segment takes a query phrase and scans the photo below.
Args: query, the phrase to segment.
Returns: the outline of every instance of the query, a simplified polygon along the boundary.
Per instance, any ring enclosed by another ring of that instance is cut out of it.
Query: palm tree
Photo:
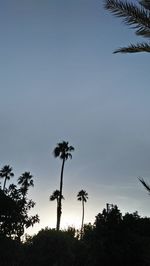
[[[26,195],[29,187],[31,186],[33,187],[34,185],[33,180],[33,176],[29,173],[31,172],[24,172],[18,179],[18,185],[22,185],[21,186],[20,190],[22,193],[24,199]]]
[[[59,190],[55,190],[52,195],[51,195],[49,199],[50,199],[50,201],[58,200],[57,201],[57,203],[58,205],[58,201],[60,194]],[[62,194],[62,199],[64,199],[63,195]]]
[[[87,202],[88,197],[88,193],[84,190],[80,190],[77,195],[77,200],[81,201],[82,203],[82,215],[81,230],[81,238],[83,233],[84,219],[84,203]]]
[[[138,178],[139,180],[148,192],[150,193],[150,185],[145,182],[143,178],[139,177]]]
[[[60,190],[59,188],[60,194],[58,198],[58,202],[57,215],[57,224],[56,228],[58,232],[60,228],[61,213],[62,212],[61,210],[62,206],[61,202],[62,198],[63,179],[64,165],[66,160],[69,158],[71,159],[72,157],[71,152],[74,151],[74,147],[73,146],[69,146],[69,143],[65,141],[58,143],[53,152],[55,158],[59,157],[62,161],[61,173],[60,178]]]
[[[12,171],[12,167],[8,166],[10,165],[5,165],[0,171],[0,177],[3,178],[4,178],[3,191],[5,190],[6,185],[6,181],[9,180],[10,180],[10,178],[14,176],[14,173]]]
[[[55,201],[56,199],[57,203],[57,211],[58,209],[58,204],[59,200],[60,192],[59,190],[55,190],[51,196],[49,198],[50,201]],[[64,198],[62,194],[61,199],[65,199]],[[57,221],[58,219],[58,218],[57,216]],[[57,228],[57,223],[56,226]],[[57,214],[58,215],[58,211]]]
[[[150,0],[142,0],[137,4],[131,2],[120,0],[104,0],[105,4],[104,3],[104,7],[116,16],[122,18],[124,23],[127,25],[132,27],[135,31],[136,35],[141,36],[145,38],[150,38]],[[141,42],[143,43],[131,44],[127,47],[123,47],[118,49],[113,52],[115,53],[119,53],[117,52],[125,53],[146,52],[150,52],[150,42]]]

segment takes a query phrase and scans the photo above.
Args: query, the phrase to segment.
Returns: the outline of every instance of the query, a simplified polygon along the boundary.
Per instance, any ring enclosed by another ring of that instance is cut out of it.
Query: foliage
[[[77,195],[77,199],[80,201],[87,202],[88,197],[88,193],[84,190],[80,190]]]
[[[11,180],[9,179],[14,176],[14,172],[13,174],[12,169],[9,165],[5,165],[0,171],[0,178],[4,178],[3,191],[5,190],[6,182],[7,180]]]
[[[72,159],[72,155],[71,152],[74,151],[74,147],[72,146],[68,146],[69,143],[65,141],[60,142],[62,143],[58,143],[53,152],[54,156],[54,157],[58,157],[63,160],[65,159],[66,161],[68,158]]]
[[[41,230],[38,234],[27,238],[25,243],[18,242],[5,237],[0,237],[0,261],[2,262],[1,266],[8,266],[12,265],[19,266],[45,266],[49,265],[54,266],[108,266],[112,265],[131,266],[150,266],[150,255],[149,251],[150,247],[150,218],[144,217],[140,217],[137,212],[131,214],[127,213],[123,216],[117,206],[113,206],[109,211],[105,209],[96,216],[94,224],[90,224],[84,225],[84,231],[83,236],[81,239],[77,237],[77,233],[74,228],[69,228],[65,231],[58,231],[46,228]]]
[[[105,0],[105,8],[111,12],[116,16],[122,18],[124,23],[127,25],[131,27],[136,30],[135,31],[136,35],[146,38],[150,39],[150,1],[148,0],[142,0],[137,4],[131,1],[131,2],[120,0]],[[123,47],[118,49],[113,53],[119,53],[117,52],[125,53],[146,52],[150,52],[150,43],[148,42],[141,42],[143,43],[131,44],[127,47]]]
[[[57,229],[58,219],[58,213],[59,203],[60,191],[59,190],[55,190],[51,196],[50,194],[49,200],[51,201],[55,201],[56,199],[57,203],[57,218],[56,227]],[[61,199],[64,199],[63,195],[61,195]]]
[[[28,212],[35,206],[35,202],[30,199],[27,198],[29,187],[33,186],[33,182],[32,175],[28,172],[24,172],[18,179],[17,186],[13,184],[9,185],[9,187],[2,190],[0,187],[0,199],[1,203],[0,214],[0,231],[3,236],[12,238],[13,239],[17,239],[20,241],[21,236],[24,234],[24,229],[34,225],[35,223],[39,222],[39,218],[38,215],[30,216],[29,217]]]
[[[44,230],[42,230],[36,235],[30,241],[28,248],[28,252],[30,255],[27,260],[28,265],[44,266],[51,265],[63,266],[70,265],[75,265],[75,248],[77,241],[74,237],[67,232],[57,231],[53,229],[52,230],[47,228]]]
[[[51,195],[49,199],[51,200],[49,201],[53,201],[56,200],[58,204],[58,200],[60,196],[60,191],[59,190],[55,190],[52,195]],[[64,199],[63,195],[61,195],[61,198]]]
[[[117,206],[114,206],[108,213],[106,209],[97,215],[95,220],[94,227],[86,231],[83,239],[87,244],[87,255],[88,253],[87,261],[87,265],[91,265],[95,266],[102,265],[108,265],[137,266],[148,266],[150,262],[149,247],[150,249],[150,234],[147,232],[150,225],[150,218],[141,218],[136,211],[134,214],[128,214],[122,215]]]

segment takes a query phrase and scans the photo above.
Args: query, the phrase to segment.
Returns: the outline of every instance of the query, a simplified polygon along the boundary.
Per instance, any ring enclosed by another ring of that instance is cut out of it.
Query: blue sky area
[[[89,195],[89,199],[86,205],[85,222],[93,222],[97,214],[101,212],[107,202],[117,204],[122,213],[138,211],[140,215],[149,216],[150,212],[150,198],[136,177],[141,176],[150,183],[150,97],[149,54],[112,54],[115,48],[142,41],[118,19],[114,17],[103,8],[103,2],[96,0],[1,0],[0,17],[0,90],[1,94],[0,115],[0,147],[1,151],[0,160],[1,167],[8,163],[13,167],[15,175],[14,181],[25,171],[29,171],[33,174],[35,186],[30,192],[30,197],[37,203],[33,212],[39,214],[41,223],[29,232],[35,232],[46,226],[54,227],[56,222],[56,209],[55,202],[49,202],[49,196],[59,185],[61,161],[53,157],[52,152],[57,142],[65,140],[75,147],[72,160],[66,162],[64,176],[64,188],[63,192],[65,199],[63,206],[62,227],[69,225],[79,226],[81,219],[81,204],[75,199],[79,189],[85,189]]]

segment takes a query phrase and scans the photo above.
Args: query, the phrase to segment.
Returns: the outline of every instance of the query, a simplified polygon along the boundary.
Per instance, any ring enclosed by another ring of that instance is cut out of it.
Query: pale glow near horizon
[[[28,235],[33,235],[38,233],[41,229],[45,229],[47,227],[50,229],[55,229],[56,227],[56,219],[52,219],[50,223],[48,220],[45,220],[38,224],[36,224],[32,227],[24,231]],[[80,229],[81,227],[81,217],[72,217],[74,216],[70,217],[69,215],[66,215],[63,219],[62,217],[61,225],[61,229],[63,230],[67,230],[68,227],[72,227],[76,229]]]

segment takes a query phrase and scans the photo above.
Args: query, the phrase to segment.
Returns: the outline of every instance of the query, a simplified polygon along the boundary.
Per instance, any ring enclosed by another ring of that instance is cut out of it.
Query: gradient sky
[[[89,199],[86,205],[85,222],[93,222],[96,216],[105,206],[107,202],[117,204],[122,213],[138,211],[140,215],[149,216],[150,212],[150,198],[136,177],[141,176],[150,183],[150,97],[149,54],[112,54],[115,48],[140,41],[128,27],[124,26],[119,19],[114,17],[104,9],[101,1],[93,0],[1,0],[0,17],[0,90],[1,94],[0,115],[0,133],[1,167],[7,164],[12,166],[16,177],[13,181],[25,171],[29,171],[33,174],[35,187],[31,188],[29,196],[37,203],[33,213],[38,213],[40,217],[40,224],[29,230],[30,234],[46,226],[54,227],[56,222],[56,202],[49,202],[49,196],[59,185],[61,161],[53,157],[52,151],[57,143],[65,140],[75,147],[72,160],[66,162],[64,176],[64,188],[63,192],[65,199],[63,204],[62,227],[69,225],[79,226],[81,222],[81,203],[76,200],[76,196],[79,190],[84,189],[89,193]]]

